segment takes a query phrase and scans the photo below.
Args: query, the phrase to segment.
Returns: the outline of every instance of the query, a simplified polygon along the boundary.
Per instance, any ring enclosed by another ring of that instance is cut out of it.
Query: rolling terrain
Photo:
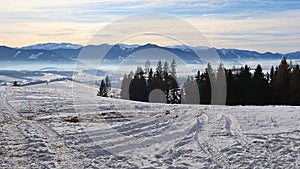
[[[135,102],[110,98],[93,97],[94,87],[79,83],[68,81],[22,87],[1,87],[0,116],[1,137],[0,142],[0,168],[177,168],[299,168],[300,162],[299,154],[300,150],[300,124],[299,107],[275,106],[256,107],[252,106],[235,106],[181,105],[171,105]]]

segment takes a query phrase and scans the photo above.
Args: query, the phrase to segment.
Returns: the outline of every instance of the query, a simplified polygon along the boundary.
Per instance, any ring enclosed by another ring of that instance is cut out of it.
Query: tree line
[[[125,74],[123,78],[121,90],[121,98],[125,99],[129,99],[131,100],[149,102],[149,96],[152,91],[156,89],[162,91],[164,99],[166,103],[179,104],[181,103],[181,94],[179,84],[177,83],[176,68],[176,63],[174,59],[173,59],[170,65],[165,60],[164,64],[159,60],[155,71],[149,67],[151,62],[147,61],[146,63],[145,70],[141,67],[137,67],[135,73],[132,72],[127,75]],[[161,98],[161,95],[156,96]]]
[[[131,72],[123,77],[121,91],[121,98],[138,101],[149,102],[151,93],[156,89],[162,91],[165,102],[173,104],[187,103],[192,104],[221,104],[221,102],[212,102],[212,97],[221,98],[224,93],[224,104],[229,105],[300,105],[300,72],[299,65],[295,65],[287,62],[286,58],[283,58],[279,66],[274,67],[272,66],[270,71],[264,73],[261,65],[258,65],[252,74],[250,67],[246,65],[237,69],[228,69],[224,68],[223,64],[220,64],[217,70],[214,70],[209,62],[204,72],[199,71],[193,76],[188,76],[182,87],[179,86],[176,71],[176,63],[174,59],[169,66],[167,61],[163,63],[159,60],[154,71],[150,66],[150,62],[146,61],[145,69],[139,66],[135,72]],[[221,83],[225,83],[225,85],[220,85]],[[102,83],[106,83],[104,79]],[[221,92],[225,90],[227,92]]]

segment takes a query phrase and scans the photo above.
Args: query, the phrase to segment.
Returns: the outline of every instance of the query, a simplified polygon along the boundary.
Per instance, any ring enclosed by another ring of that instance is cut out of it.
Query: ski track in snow
[[[149,168],[282,168],[299,168],[300,134],[300,119],[298,107],[270,106],[263,107],[239,106],[177,105],[170,105],[134,102],[109,98],[91,97],[91,86],[69,82],[54,82],[54,83],[22,87],[1,87],[0,118],[1,136],[0,143],[0,168]],[[64,120],[75,116],[79,116],[79,123],[72,123]],[[76,86],[72,90],[72,85]]]

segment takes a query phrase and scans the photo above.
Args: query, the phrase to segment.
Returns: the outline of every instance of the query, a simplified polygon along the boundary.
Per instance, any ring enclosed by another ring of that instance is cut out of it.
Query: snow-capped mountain
[[[119,46],[122,50],[132,50],[142,45],[134,44],[131,45],[119,43],[115,45]]]
[[[209,49],[209,47],[205,46],[199,46],[193,47],[185,45],[173,45],[171,46],[165,46],[168,48],[175,49],[179,49],[183,51],[200,50],[202,50]]]
[[[51,50],[60,49],[78,49],[82,47],[82,45],[75,44],[69,43],[47,43],[43,44],[39,44],[27,46],[20,48],[23,49],[29,50],[34,49]]]
[[[0,46],[0,61],[12,63],[14,62],[25,61],[46,61],[50,62],[54,61],[66,61],[71,60],[63,56],[59,53],[56,53],[55,50],[51,50],[35,49],[26,49],[12,48],[4,46]]]
[[[191,47],[186,45],[175,45],[171,46],[166,46],[167,48],[174,49],[179,49],[183,51],[190,51],[191,49]]]
[[[104,59],[114,63],[120,63],[124,59],[129,56],[139,51],[150,49],[157,49],[164,50],[168,52],[172,53],[187,63],[202,63],[198,56],[206,56],[213,51],[217,53],[222,61],[239,61],[273,59],[282,59],[284,56],[288,59],[300,59],[300,52],[294,52],[285,54],[279,53],[270,53],[272,52],[261,53],[254,51],[247,50],[229,49],[218,49],[200,46],[196,47],[191,47],[183,45],[165,46],[159,46],[155,44],[135,45],[118,44],[114,45],[105,44],[97,45],[90,45],[82,47],[81,45],[72,44],[68,43],[49,43],[45,44],[40,44],[28,46],[20,48],[12,48],[4,46],[0,46],[0,61],[10,62],[19,61],[49,61],[53,62],[60,61],[67,62],[72,61],[70,62],[76,61],[82,49],[86,49],[94,51],[91,53],[96,53],[100,51],[108,51],[105,55]]]

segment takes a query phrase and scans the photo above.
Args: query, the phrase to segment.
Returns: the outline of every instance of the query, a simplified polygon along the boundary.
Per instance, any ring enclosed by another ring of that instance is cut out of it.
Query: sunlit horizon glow
[[[54,42],[58,43],[65,42],[86,45],[93,34],[105,26],[121,18],[132,15],[145,13],[164,13],[175,16],[184,20],[196,27],[208,39],[212,46],[219,48],[230,48],[254,50],[261,52],[279,52],[283,53],[296,51],[300,51],[300,11],[300,2],[291,0],[284,1],[268,0],[254,0],[250,1],[242,0],[192,0],[188,2],[180,0],[167,1],[165,2],[156,0],[152,1],[132,0],[115,0],[111,1],[105,0],[100,1],[96,0],[75,0],[71,1],[51,0],[33,0],[29,2],[25,0],[6,1],[0,0],[2,5],[0,7],[0,45],[15,47],[19,47],[42,43]],[[141,39],[136,38],[125,43],[132,44],[146,43]],[[178,45],[171,41],[160,42],[165,46]]]

